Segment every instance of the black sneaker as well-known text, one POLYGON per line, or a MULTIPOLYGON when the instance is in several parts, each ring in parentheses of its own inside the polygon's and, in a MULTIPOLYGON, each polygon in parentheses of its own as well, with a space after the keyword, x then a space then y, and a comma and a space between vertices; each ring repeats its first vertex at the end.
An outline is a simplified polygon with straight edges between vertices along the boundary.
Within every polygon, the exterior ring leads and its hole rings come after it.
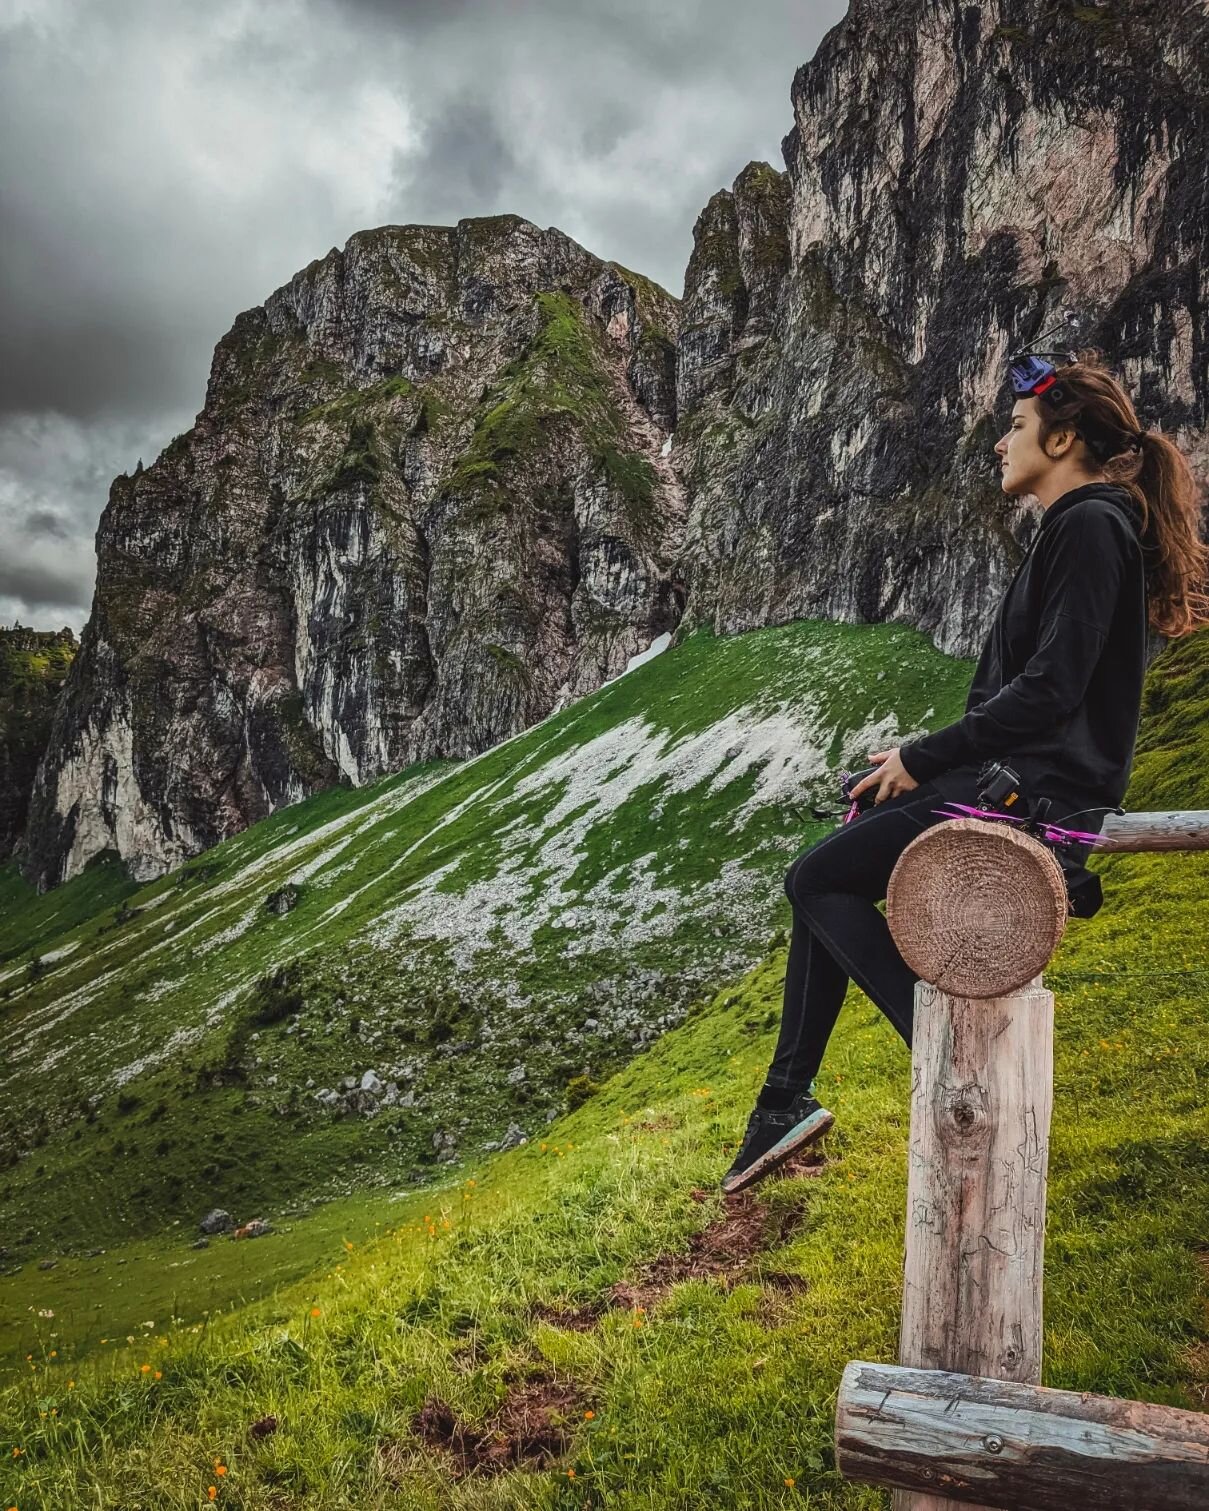
POLYGON ((792 1156, 818 1139, 834 1123, 834 1115, 817 1101, 808 1089, 798 1095, 787 1110, 775 1111, 757 1106, 750 1115, 742 1145, 732 1165, 720 1182, 723 1194, 732 1194, 753 1184, 780 1166, 792 1156))

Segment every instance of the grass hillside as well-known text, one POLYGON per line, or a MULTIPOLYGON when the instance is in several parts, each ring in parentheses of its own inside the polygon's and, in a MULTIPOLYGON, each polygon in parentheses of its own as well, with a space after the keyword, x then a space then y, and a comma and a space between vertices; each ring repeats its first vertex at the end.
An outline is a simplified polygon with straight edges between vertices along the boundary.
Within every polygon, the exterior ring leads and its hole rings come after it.
MULTIPOLYGON (((677 1021, 706 984, 726 981, 766 953, 782 905, 781 882, 790 857, 829 826, 810 821, 810 801, 834 805, 836 764, 864 764, 869 747, 957 713, 969 672, 906 628, 801 623, 736 639, 699 633, 477 760, 414 768, 366 789, 335 788, 279 813, 152 884, 133 890, 113 861, 100 861, 71 883, 39 897, 9 870, 0 888, 0 1232, 7 1250, 0 1262, 23 1289, 42 1262, 101 1258, 90 1251, 195 1226, 211 1207, 279 1221, 365 1188, 420 1185, 509 1138, 531 1136, 677 1021), (378 1077, 380 1096, 360 1095, 367 1071, 378 1077)), ((0 1344, 23 1351, 10 1314, 0 1344)))
MULTIPOLYGON (((679 896, 708 895, 710 869, 691 865, 714 843, 714 870, 767 839, 767 877, 726 919, 760 910, 758 929, 715 936, 692 905, 663 937, 664 959, 704 956, 695 990, 669 1001, 671 1028, 606 1080, 546 1101, 584 1100, 546 1126, 536 1100, 527 1144, 484 1157, 468 1136, 423 1190, 357 1188, 264 1239, 197 1250, 154 1229, 155 1195, 125 1200, 107 1140, 129 1128, 137 1177, 149 1182, 147 1144, 175 1107, 99 1105, 95 1123, 59 1123, 9 1171, 4 1223, 92 1218, 110 1193, 136 1239, 40 1270, 31 1244, 18 1273, 1 1281, 19 1324, 20 1374, 0 1397, 0 1504, 19 1507, 259 1507, 886 1506, 888 1497, 837 1478, 830 1445, 835 1389, 847 1358, 894 1358, 901 1276, 910 1065, 896 1036, 854 988, 823 1067, 820 1086, 838 1121, 815 1161, 726 1202, 716 1188, 772 1049, 784 970, 783 937, 761 952, 758 936, 789 921, 775 875, 810 836, 774 803, 752 810, 747 841, 720 838, 760 782, 750 767, 725 816, 710 821, 710 776, 685 808, 663 769, 664 820, 606 847, 602 822, 578 860, 599 881, 629 860, 628 885, 611 908, 590 892, 592 915, 632 928, 645 900, 632 860, 676 832, 662 887, 689 856, 679 896), (287 1277, 292 1248, 308 1273, 220 1314, 221 1297, 287 1277)), ((1209 1207, 1209 1136, 1203 1110, 1209 1043, 1209 952, 1200 923, 1209 865, 1204 855, 1100 856, 1107 903, 1095 920, 1073 922, 1046 978, 1058 998, 1046 1283, 1046 1383, 1204 1408, 1209 1385, 1204 1213, 1209 1207)), ((917 706, 901 705, 899 728, 948 718, 969 667, 924 659, 917 636, 889 648, 876 631, 800 625, 726 641, 694 638, 567 711, 563 798, 601 730, 662 717, 674 692, 693 710, 679 744, 754 698, 765 712, 739 721, 749 742, 814 634, 851 635, 850 671, 828 645, 816 661, 838 706, 906 649, 921 655, 917 706)), ((304 922, 303 907, 233 930, 220 887, 247 876, 239 923, 269 881, 266 856, 303 834, 325 856, 350 827, 359 837, 322 865, 355 865, 374 833, 475 770, 523 806, 528 762, 557 760, 563 728, 553 720, 477 762, 446 773, 406 773, 370 792, 328 794, 329 809, 291 809, 215 853, 246 846, 207 882, 210 904, 176 923, 223 934, 230 1013, 262 980, 271 952, 250 953, 250 935, 304 922)), ((1209 635, 1168 649, 1151 669, 1129 807, 1209 807, 1209 635)), ((112 1077, 134 1052, 150 1063, 121 1085, 176 1072, 207 1043, 205 1032, 152 1065, 149 985, 108 1005, 121 1052, 107 1059, 94 1002, 110 987, 105 973, 149 969, 157 936, 119 959, 107 911, 43 951, 99 957, 75 978, 77 1035, 95 1034, 71 1073, 112 1077)), ((246 1044, 239 1063, 247 1080, 190 1091, 192 1142, 208 1152, 211 1131, 268 1127, 271 1097, 255 1077, 304 1046, 274 1047, 309 1004, 246 1044)), ((531 991, 517 916, 534 903, 515 874, 496 944, 500 993, 531 991)), ((467 797, 459 785, 445 807, 415 813, 431 875, 460 855, 480 883, 471 833, 443 852, 438 821, 467 797)), ((405 975, 422 930, 401 945, 383 924, 413 876, 402 859, 365 914, 405 975)), ((55 1010, 20 955, 20 989, 4 1005, 4 1031, 50 1024, 55 1010)), ((351 1162, 355 1138, 397 1186, 402 1172, 375 1143, 390 1112, 335 1119, 351 1162)), ((279 1113, 281 1163, 321 1161, 325 1127, 279 1113)), ((573 957, 565 939, 545 957, 569 1014, 573 957)), ((512 845, 533 834, 540 817, 505 803, 500 810, 512 845)), ((449 1065, 488 1060, 504 1084, 513 1054, 479 1044, 449 1065)), ((190 905, 170 877, 124 902, 167 894, 151 916, 190 905)), ((431 970, 474 971, 449 929, 431 970)), ((207 954, 197 950, 198 1015, 213 1011, 207 954)), ((339 898, 327 928, 361 906, 347 871, 339 898)), ((839 721, 849 731, 889 716, 872 702, 839 721)), ((68 1062, 77 1040, 64 1033, 36 1050, 68 1062)), ((250 1150, 240 1178, 279 1190, 250 1150)), ((297 851, 278 858, 272 882, 307 864, 297 851)), ((519 1116, 498 1085, 495 1117, 519 1116)), ((735 761, 715 740, 714 775, 735 761)), ((48 1099, 46 1067, 24 1071, 48 1099)), ((642 1011, 658 1027, 658 987, 642 1011)), ((651 946, 633 938, 612 959, 651 946)))

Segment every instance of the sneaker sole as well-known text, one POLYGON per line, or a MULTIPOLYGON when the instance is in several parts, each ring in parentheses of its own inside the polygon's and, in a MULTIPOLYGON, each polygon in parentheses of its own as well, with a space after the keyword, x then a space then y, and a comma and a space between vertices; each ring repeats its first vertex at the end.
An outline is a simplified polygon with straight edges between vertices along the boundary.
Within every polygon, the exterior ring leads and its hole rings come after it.
POLYGON ((728 1195, 745 1189, 771 1173, 801 1149, 813 1143, 835 1123, 834 1114, 825 1108, 820 1110, 794 1128, 777 1144, 767 1151, 751 1166, 737 1175, 720 1183, 723 1194, 728 1195))

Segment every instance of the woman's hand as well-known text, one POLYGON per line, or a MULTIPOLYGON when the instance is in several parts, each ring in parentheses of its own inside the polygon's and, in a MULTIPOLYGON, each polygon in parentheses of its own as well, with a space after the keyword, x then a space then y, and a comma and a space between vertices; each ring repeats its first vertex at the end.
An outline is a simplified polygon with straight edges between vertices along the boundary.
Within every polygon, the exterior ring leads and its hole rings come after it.
POLYGON ((867 789, 876 786, 877 790, 875 804, 879 804, 889 798, 914 789, 920 785, 905 769, 899 756, 899 747, 890 750, 870 753, 870 759, 879 764, 880 769, 867 777, 850 790, 854 799, 867 789))

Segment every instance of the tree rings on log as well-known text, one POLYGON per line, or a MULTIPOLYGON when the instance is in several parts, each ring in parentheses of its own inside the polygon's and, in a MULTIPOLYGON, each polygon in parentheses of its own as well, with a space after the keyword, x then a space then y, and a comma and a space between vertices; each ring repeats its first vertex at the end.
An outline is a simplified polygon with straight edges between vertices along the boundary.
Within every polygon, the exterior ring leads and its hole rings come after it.
POLYGON ((1061 866, 1043 843, 1000 822, 968 818, 948 820, 924 831, 903 850, 890 877, 885 904, 889 928, 902 957, 919 978, 956 997, 991 998, 1006 995, 1034 980, 1052 957, 1063 934, 1068 914, 1068 899, 1061 866))

